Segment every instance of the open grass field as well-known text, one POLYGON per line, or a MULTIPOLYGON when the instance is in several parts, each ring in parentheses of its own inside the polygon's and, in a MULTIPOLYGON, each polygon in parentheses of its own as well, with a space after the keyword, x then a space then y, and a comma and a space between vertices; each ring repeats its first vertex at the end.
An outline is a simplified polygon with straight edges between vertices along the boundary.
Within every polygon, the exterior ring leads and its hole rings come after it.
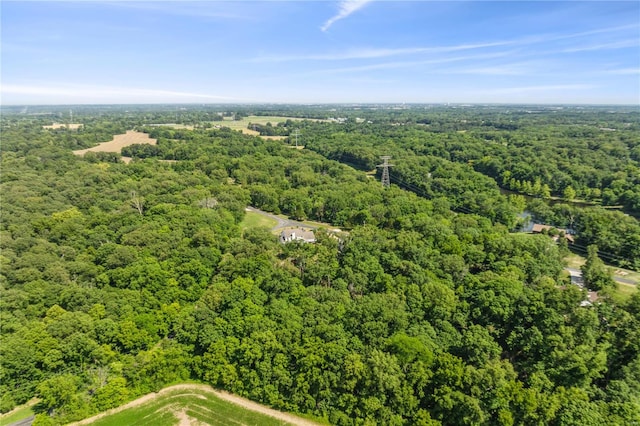
POLYGON ((584 265, 585 261, 586 261, 584 257, 578 255, 573 253, 572 253, 564 259, 567 261, 567 266, 570 268, 580 269, 581 266, 584 265))
POLYGON ((110 410, 97 416, 71 424, 75 426, 85 425, 106 426, 121 426, 150 425, 159 426, 242 425, 279 426, 288 425, 315 426, 319 424, 290 414, 277 411, 237 396, 212 389, 208 386, 191 384, 173 386, 162 390, 156 394, 151 394, 118 408, 110 410))
POLYGON ((192 125, 188 125, 172 123, 165 123, 163 124, 147 124, 147 126, 154 127, 168 127, 179 130, 183 129, 184 130, 194 130, 195 127, 192 125))
MULTIPOLYGON (((258 132, 247 128, 251 124, 265 125, 270 122, 274 126, 278 123, 285 122, 288 120, 297 121, 301 121, 304 119, 279 116, 248 116, 243 118, 240 120, 224 120, 221 122, 212 122, 212 124, 230 128, 233 130, 237 130, 250 135, 258 135, 258 132)), ((272 136, 267 138, 273 139, 277 138, 282 139, 287 138, 282 136, 272 136)), ((322 121, 324 120, 312 119, 307 119, 311 121, 322 121)))
POLYGON ((0 416, 0 426, 7 426, 11 424, 30 417, 34 415, 34 412, 32 411, 32 407, 35 403, 35 401, 31 401, 21 406, 17 407, 13 410, 0 416))
POLYGON ((623 278, 627 280, 634 281, 636 285, 640 284, 640 272, 635 271, 616 267, 611 267, 614 277, 618 277, 623 278))
MULTIPOLYGON (((156 145, 157 141, 158 140, 150 138, 148 134, 131 130, 122 135, 115 135, 111 141, 104 142, 94 147, 86 149, 73 151, 75 155, 83 156, 87 152, 120 152, 123 147, 135 144, 145 144, 156 145)), ((123 157, 123 161, 127 163, 131 160, 129 157, 123 157)))
POLYGON ((240 224, 241 230, 243 231, 249 228, 261 227, 265 227, 271 229, 275 227, 278 223, 275 219, 265 216, 255 212, 247 211, 246 210, 244 220, 240 224))

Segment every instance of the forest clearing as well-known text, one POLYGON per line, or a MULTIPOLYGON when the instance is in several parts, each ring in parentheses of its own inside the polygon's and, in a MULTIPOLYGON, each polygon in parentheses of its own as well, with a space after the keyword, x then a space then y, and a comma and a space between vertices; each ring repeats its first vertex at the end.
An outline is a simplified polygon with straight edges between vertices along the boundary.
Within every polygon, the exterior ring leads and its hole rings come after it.
MULTIPOLYGON (((101 143, 95 147, 73 151, 74 155, 82 156, 88 152, 109 152, 120 153, 122 148, 128 146, 135 144, 143 144, 156 145, 157 140, 150 137, 148 134, 132 130, 128 130, 125 134, 114 135, 111 141, 101 143)), ((123 157, 123 162, 127 163, 132 160, 127 157, 123 157)))
MULTIPOLYGON (((264 126, 268 123, 275 126, 279 123, 284 123, 288 121, 299 122, 305 120, 316 122, 322 122, 327 120, 299 118, 295 117, 277 116, 259 116, 251 115, 249 116, 243 117, 239 120, 235 120, 230 117, 226 117, 222 122, 213 122, 212 124, 215 126, 227 127, 233 130, 241 131, 242 133, 256 136, 261 134, 259 132, 251 128, 252 125, 260 126, 264 126)), ((286 138, 286 136, 261 136, 266 139, 277 140, 281 140, 286 138)))
POLYGON ((46 129, 53 130, 65 128, 71 130, 76 130, 83 126, 79 123, 70 123, 66 124, 62 123, 54 123, 51 125, 44 125, 43 128, 46 129))

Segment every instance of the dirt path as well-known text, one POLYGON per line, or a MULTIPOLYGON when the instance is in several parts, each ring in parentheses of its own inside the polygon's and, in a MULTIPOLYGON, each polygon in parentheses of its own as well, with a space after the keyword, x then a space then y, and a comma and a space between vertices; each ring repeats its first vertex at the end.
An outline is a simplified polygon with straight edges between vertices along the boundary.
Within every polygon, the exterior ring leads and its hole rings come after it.
MULTIPOLYGON (((78 422, 72 423, 68 426, 75 426, 88 425, 102 418, 122 411, 129 408, 138 407, 164 394, 178 390, 197 390, 210 393, 223 400, 234 404, 251 411, 257 412, 282 421, 298 426, 319 426, 319 424, 290 414, 278 411, 244 398, 222 391, 218 391, 207 385, 199 384, 182 384, 165 388, 156 393, 148 394, 144 396, 119 407, 109 410, 87 419, 78 422)), ((190 419, 186 416, 179 416, 180 426, 186 426, 191 425, 190 419)))

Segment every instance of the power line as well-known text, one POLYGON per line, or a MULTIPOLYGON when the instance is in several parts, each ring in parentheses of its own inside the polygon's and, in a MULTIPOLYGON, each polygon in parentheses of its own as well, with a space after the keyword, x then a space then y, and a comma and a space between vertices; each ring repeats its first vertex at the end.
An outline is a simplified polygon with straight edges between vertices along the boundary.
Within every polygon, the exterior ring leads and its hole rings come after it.
POLYGON ((394 166, 387 161, 391 159, 391 156, 382 156, 380 157, 383 161, 383 164, 377 165, 378 168, 382 168, 382 177, 381 181, 384 188, 385 187, 386 188, 390 186, 390 180, 389 167, 390 167, 394 166))
MULTIPOLYGON (((391 182, 392 181, 400 187, 415 193, 423 198, 432 199, 433 197, 426 193, 424 189, 412 183, 407 182, 393 174, 389 172, 388 167, 394 166, 392 164, 388 164, 388 160, 392 157, 388 156, 381 156, 384 162, 376 167, 383 169, 382 183, 384 187, 389 187, 391 182)), ((616 262, 623 261, 633 264, 632 260, 622 256, 598 250, 598 255, 602 258, 607 260, 616 262)), ((450 206, 450 210, 468 214, 480 214, 464 206, 450 206)), ((572 242, 569 247, 583 253, 587 253, 587 247, 572 242)), ((347 161, 342 158, 338 161, 357 167, 355 168, 361 168, 361 165, 347 161)))

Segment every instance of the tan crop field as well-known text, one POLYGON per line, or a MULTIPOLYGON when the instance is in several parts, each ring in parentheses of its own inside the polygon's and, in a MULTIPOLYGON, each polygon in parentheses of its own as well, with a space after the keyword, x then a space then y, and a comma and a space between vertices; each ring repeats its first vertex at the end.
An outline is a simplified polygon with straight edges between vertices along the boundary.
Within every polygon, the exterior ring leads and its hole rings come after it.
POLYGON ((46 125, 42 127, 45 129, 52 129, 67 128, 71 130, 76 130, 80 128, 84 124, 76 123, 64 124, 58 123, 54 123, 51 125, 46 125))
MULTIPOLYGON (((158 140, 150 138, 148 134, 135 131, 127 131, 125 134, 115 135, 111 141, 105 142, 91 148, 73 151, 75 155, 83 156, 86 152, 120 152, 123 147, 135 144, 145 144, 156 145, 157 141, 158 140)), ((127 157, 123 157, 123 162, 128 163, 131 159, 127 157)))
POLYGON ((194 130, 196 126, 192 125, 190 125, 171 123, 165 123, 163 124, 149 124, 146 126, 153 127, 169 127, 178 130, 194 130))

